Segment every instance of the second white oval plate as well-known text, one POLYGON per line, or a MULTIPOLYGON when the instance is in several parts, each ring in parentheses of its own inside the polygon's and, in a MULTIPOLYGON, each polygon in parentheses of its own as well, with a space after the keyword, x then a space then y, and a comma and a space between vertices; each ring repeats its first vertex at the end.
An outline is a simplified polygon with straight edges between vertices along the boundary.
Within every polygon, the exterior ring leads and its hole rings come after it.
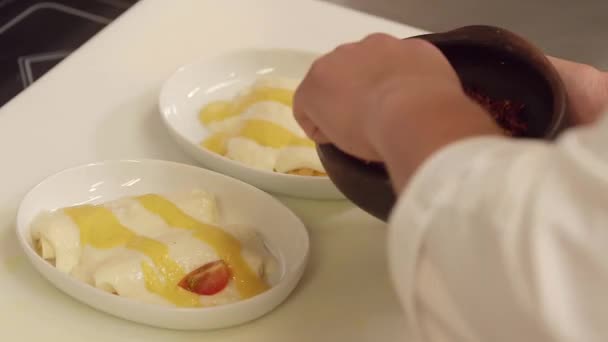
POLYGON ((222 328, 247 322, 268 313, 286 299, 300 279, 305 267, 309 251, 309 238, 305 226, 289 209, 271 196, 245 183, 217 173, 192 166, 163 161, 143 160, 139 161, 111 161, 91 164, 69 169, 47 178, 28 193, 20 205, 17 220, 17 233, 19 242, 29 260, 38 271, 63 292, 101 311, 129 320, 157 327, 187 330, 198 330, 222 328), (43 211, 87 203, 97 204, 128 196, 150 193, 172 193, 196 188, 214 193, 226 224, 239 223, 253 226, 263 237, 269 248, 278 259, 282 269, 282 275, 277 284, 262 294, 236 303, 204 308, 177 308, 145 303, 132 299, 116 296, 93 287, 59 271, 39 256, 33 248, 29 225, 37 214, 43 211))
POLYGON ((299 176, 259 170, 231 160, 200 147, 200 143, 209 133, 198 119, 198 113, 205 104, 212 101, 231 98, 239 91, 253 83, 256 78, 270 75, 298 79, 303 78, 316 56, 312 53, 293 50, 271 49, 249 49, 236 51, 210 59, 191 64, 180 68, 167 80, 161 91, 159 105, 162 118, 172 136, 183 149, 205 167, 242 180, 259 188, 271 192, 297 197, 320 199, 344 199, 343 195, 327 177, 299 176))

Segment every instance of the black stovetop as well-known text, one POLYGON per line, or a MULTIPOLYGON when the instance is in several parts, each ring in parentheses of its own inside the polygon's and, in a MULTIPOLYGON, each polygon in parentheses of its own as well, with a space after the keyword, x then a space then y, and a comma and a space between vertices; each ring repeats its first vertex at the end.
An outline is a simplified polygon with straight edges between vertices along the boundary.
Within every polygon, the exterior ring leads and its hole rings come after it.
POLYGON ((0 107, 39 78, 69 54, 80 46, 104 27, 134 4, 138 0, 62 0, 50 1, 28 0, 0 0, 0 107))

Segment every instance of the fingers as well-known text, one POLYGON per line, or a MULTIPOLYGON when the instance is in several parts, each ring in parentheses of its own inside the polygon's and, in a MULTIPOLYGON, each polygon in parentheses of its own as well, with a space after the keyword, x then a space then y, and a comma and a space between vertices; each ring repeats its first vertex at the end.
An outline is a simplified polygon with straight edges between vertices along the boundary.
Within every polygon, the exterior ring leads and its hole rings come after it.
POLYGON ((296 107, 294 104, 294 115, 298 123, 302 128, 308 137, 316 143, 321 144, 330 142, 327 137, 311 119, 305 112, 300 110, 296 111, 296 107))
POLYGON ((330 141, 325 134, 320 129, 309 114, 310 108, 313 108, 310 104, 310 99, 305 95, 306 91, 306 84, 299 86, 294 95, 293 108, 294 117, 309 138, 319 144, 327 143, 330 141))
POLYGON ((387 92, 387 85, 398 87, 397 91, 406 90, 421 80, 433 78, 441 79, 452 76, 455 86, 460 89, 457 75, 443 54, 431 43, 418 39, 404 40, 382 33, 372 34, 357 42, 344 44, 317 59, 312 65, 294 95, 293 110, 295 118, 306 134, 317 143, 326 143, 330 141, 347 153, 366 159, 373 160, 379 158, 366 133, 369 121, 375 118, 379 104, 378 96, 387 92))
POLYGON ((568 98, 569 116, 570 123, 574 125, 585 125, 595 122, 601 115, 608 105, 608 76, 592 66, 547 56, 558 72, 564 84, 568 98))
POLYGON ((329 138, 317 127, 315 126, 309 137, 318 144, 322 144, 329 143, 331 142, 329 138))
POLYGON ((382 33, 372 33, 364 38, 359 42, 363 45, 375 46, 384 45, 388 45, 393 43, 396 41, 401 41, 401 39, 395 37, 388 34, 382 33))

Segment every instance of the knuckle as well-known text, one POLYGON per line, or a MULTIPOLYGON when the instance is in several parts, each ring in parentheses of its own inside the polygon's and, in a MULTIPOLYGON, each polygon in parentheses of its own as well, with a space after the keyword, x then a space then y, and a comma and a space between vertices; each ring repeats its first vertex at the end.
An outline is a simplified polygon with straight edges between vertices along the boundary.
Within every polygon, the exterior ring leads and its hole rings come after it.
POLYGON ((408 39, 404 40, 404 47, 407 48, 411 49, 415 51, 418 51, 430 53, 440 53, 439 49, 434 45, 430 42, 426 40, 417 38, 412 38, 414 39, 408 39))
POLYGON ((336 47, 333 53, 340 53, 344 52, 351 51, 355 48, 356 48, 357 44, 355 43, 346 43, 348 44, 343 44, 336 47))
POLYGON ((326 74, 327 66, 327 56, 323 56, 313 62, 310 68, 309 74, 311 78, 316 79, 318 79, 322 77, 326 74))
POLYGON ((363 41, 367 42, 380 43, 392 42, 398 39, 390 35, 383 33, 373 33, 365 37, 363 41))

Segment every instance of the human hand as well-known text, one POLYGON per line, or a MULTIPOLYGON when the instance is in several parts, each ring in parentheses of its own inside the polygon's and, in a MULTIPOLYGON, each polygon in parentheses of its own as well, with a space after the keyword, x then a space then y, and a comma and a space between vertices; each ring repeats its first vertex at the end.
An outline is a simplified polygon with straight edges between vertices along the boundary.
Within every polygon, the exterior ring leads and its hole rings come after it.
MULTIPOLYGON (((370 130, 377 126, 377 121, 382 120, 386 110, 387 102, 395 95, 412 97, 413 102, 421 92, 427 91, 429 83, 437 91, 460 92, 460 85, 457 75, 443 55, 431 44, 421 40, 406 41, 383 34, 373 34, 359 42, 342 45, 315 62, 297 90, 294 99, 294 111, 296 119, 311 138, 319 143, 331 142, 348 153, 367 160, 381 160, 377 150, 373 144, 370 130)), ((410 108, 404 107, 403 112, 409 112, 410 108)))
POLYGON ((441 147, 462 138, 484 134, 501 134, 501 130, 484 110, 465 95, 457 75, 443 54, 432 44, 422 40, 414 39, 403 40, 382 34, 374 34, 359 42, 343 45, 316 61, 297 90, 294 99, 294 115, 307 134, 318 143, 330 142, 347 153, 362 159, 372 161, 382 161, 386 164, 396 191, 400 191, 414 171, 428 156, 441 147))
POLYGON ((608 109, 608 73, 602 72, 588 65, 573 62, 553 57, 548 57, 557 70, 564 83, 568 97, 571 124, 576 125, 582 125, 592 123, 599 117, 603 110, 608 109))

